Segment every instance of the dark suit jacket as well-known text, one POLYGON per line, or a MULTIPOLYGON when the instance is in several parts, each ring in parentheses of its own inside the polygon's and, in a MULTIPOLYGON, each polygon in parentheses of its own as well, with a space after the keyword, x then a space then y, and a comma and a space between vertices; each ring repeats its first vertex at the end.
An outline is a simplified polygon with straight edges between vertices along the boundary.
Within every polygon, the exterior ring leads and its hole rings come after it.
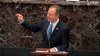
MULTIPOLYGON (((69 44, 69 31, 66 25, 60 20, 59 21, 54 30, 52 34, 51 33, 50 42, 50 47, 53 48, 51 47, 56 47, 59 51, 66 50, 64 49, 68 48, 69 44)), ((40 47, 44 48, 48 48, 49 46, 49 41, 47 37, 47 29, 49 25, 49 21, 48 23, 47 19, 45 19, 43 20, 37 24, 29 24, 25 21, 20 25, 22 25, 26 28, 34 32, 42 31, 42 35, 43 37, 42 42, 42 46, 40 47)))

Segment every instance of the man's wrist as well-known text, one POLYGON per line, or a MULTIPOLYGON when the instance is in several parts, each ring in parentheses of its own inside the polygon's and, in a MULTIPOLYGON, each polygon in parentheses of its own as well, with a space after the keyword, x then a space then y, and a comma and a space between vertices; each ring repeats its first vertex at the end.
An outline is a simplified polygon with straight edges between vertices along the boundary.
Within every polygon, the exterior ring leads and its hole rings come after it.
POLYGON ((22 20, 18 22, 20 23, 18 24, 22 24, 24 21, 24 20, 22 20))

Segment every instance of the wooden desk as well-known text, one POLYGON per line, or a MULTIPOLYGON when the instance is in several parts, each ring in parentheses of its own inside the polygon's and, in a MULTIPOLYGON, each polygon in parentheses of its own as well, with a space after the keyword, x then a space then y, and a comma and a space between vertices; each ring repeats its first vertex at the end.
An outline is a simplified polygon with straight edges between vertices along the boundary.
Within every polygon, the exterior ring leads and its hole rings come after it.
POLYGON ((63 51, 61 52, 47 52, 45 51, 49 49, 47 48, 36 48, 36 52, 31 52, 33 56, 67 56, 68 52, 63 51))
POLYGON ((67 52, 31 52, 33 56, 67 56, 67 52))
POLYGON ((33 56, 67 56, 68 52, 63 51, 61 52, 45 52, 50 48, 36 48, 36 51, 35 52, 31 52, 33 56))

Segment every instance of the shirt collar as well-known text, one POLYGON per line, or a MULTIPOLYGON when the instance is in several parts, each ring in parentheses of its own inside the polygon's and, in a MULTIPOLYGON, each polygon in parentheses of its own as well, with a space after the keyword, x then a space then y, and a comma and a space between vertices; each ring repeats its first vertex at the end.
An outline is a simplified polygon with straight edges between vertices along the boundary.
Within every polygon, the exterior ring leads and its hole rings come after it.
POLYGON ((56 26, 59 21, 59 17, 56 22, 52 23, 50 21, 50 25, 51 24, 54 26, 56 26))

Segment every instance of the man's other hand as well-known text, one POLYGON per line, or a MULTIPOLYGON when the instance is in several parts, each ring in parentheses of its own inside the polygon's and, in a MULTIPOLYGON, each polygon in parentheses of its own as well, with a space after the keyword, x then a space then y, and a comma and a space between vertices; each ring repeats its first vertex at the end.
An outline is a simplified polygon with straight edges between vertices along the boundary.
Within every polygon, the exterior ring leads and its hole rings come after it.
POLYGON ((57 52, 56 48, 52 48, 48 51, 53 52, 57 52))

